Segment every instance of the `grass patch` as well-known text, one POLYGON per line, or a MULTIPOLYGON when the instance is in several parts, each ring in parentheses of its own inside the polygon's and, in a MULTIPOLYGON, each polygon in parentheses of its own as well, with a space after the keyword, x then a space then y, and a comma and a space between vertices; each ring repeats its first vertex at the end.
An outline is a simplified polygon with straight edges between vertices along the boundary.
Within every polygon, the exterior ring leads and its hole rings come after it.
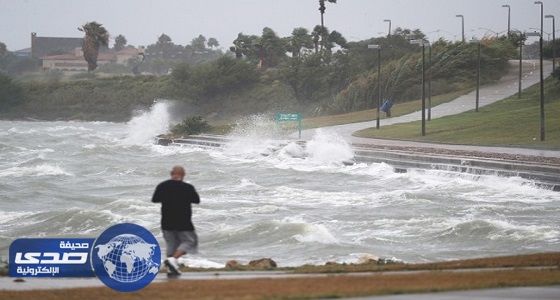
MULTIPOLYGON (((376 119, 376 109, 369 109, 371 110, 366 110, 331 116, 327 116, 312 118, 303 119, 303 128, 308 129, 346 124, 371 121, 376 119)), ((412 113, 421 109, 421 99, 404 103, 396 103, 392 109, 392 117, 395 117, 412 113)), ((449 102, 472 91, 472 89, 466 89, 432 97, 432 107, 441 104, 449 102)), ((385 113, 381 112, 381 119, 385 119, 385 113)))
POLYGON ((540 107, 540 89, 538 84, 524 91, 521 98, 515 95, 493 104, 480 108, 478 113, 471 111, 456 115, 430 120, 426 125, 426 136, 421 136, 421 125, 420 121, 383 127, 379 130, 370 128, 356 132, 355 135, 359 137, 401 139, 428 142, 437 142, 461 144, 498 145, 556 148, 560 147, 560 86, 557 80, 549 79, 545 83, 546 141, 540 142, 540 127, 539 123, 540 107))
MULTIPOLYGON (((384 268, 415 270, 423 270, 428 272, 412 273, 393 273, 354 275, 337 274, 324 277, 310 277, 262 279, 218 280, 172 280, 168 282, 151 284, 143 290, 131 293, 119 293, 105 287, 39 291, 0 291, 0 299, 74 299, 78 300, 109 299, 127 300, 140 299, 319 299, 430 292, 523 286, 560 285, 560 253, 543 253, 537 254, 475 259, 425 264, 380 266, 384 268), (474 270, 470 272, 452 272, 443 270, 459 268, 488 268, 509 267, 518 268, 535 266, 550 267, 543 269, 474 270)), ((341 273, 357 271, 361 272, 374 271, 375 265, 350 266, 346 265, 324 266, 305 266, 298 268, 300 272, 310 272, 325 271, 324 267, 341 268, 341 273)))

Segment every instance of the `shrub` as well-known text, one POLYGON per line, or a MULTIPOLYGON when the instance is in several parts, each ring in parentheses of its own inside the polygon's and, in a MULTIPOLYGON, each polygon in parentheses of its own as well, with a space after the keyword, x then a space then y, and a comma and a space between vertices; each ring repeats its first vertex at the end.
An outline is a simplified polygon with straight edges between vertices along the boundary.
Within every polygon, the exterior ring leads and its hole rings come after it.
POLYGON ((554 78, 558 79, 559 83, 560 81, 560 67, 556 67, 553 72, 552 74, 554 78))
POLYGON ((200 116, 194 116, 192 117, 186 118, 183 122, 176 125, 172 128, 171 132, 176 135, 194 135, 210 131, 212 127, 200 116))
POLYGON ((63 77, 63 72, 59 70, 48 70, 44 75, 46 81, 55 82, 56 82, 60 81, 63 77))
POLYGON ((19 105, 23 100, 21 93, 21 89, 19 85, 18 85, 12 81, 11 77, 0 73, 0 109, 4 109, 15 106, 19 105))

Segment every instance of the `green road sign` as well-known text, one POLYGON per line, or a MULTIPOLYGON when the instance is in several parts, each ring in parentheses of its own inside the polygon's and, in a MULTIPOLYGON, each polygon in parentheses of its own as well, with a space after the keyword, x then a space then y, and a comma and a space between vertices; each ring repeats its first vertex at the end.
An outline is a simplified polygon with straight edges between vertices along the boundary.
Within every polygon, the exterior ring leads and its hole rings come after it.
POLYGON ((276 120, 279 121, 300 121, 302 118, 301 114, 280 113, 277 113, 276 116, 276 120))
POLYGON ((288 121, 297 121, 299 126, 299 137, 301 140, 302 122, 302 114, 284 113, 277 113, 276 116, 277 130, 278 128, 278 124, 279 122, 288 121))

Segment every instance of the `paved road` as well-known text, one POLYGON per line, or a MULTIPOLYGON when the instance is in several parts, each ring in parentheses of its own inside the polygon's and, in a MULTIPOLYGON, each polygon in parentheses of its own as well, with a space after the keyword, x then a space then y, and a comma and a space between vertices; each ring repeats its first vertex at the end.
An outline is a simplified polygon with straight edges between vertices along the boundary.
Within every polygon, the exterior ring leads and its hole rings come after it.
POLYGON ((560 299, 560 286, 552 286, 548 287, 527 287, 511 288, 493 289, 469 291, 449 292, 434 293, 385 296, 358 298, 348 298, 354 300, 497 300, 501 299, 516 300, 526 300, 530 299, 549 300, 556 300, 560 299))
MULTIPOLYGON (((510 147, 495 147, 441 144, 394 140, 362 138, 353 136, 353 132, 368 128, 375 127, 375 121, 364 122, 325 127, 323 129, 335 132, 349 141, 356 144, 369 144, 389 146, 422 147, 439 148, 453 150, 478 151, 497 153, 504 153, 518 155, 528 155, 554 157, 560 157, 560 151, 518 148, 510 147)), ((498 82, 481 87, 479 105, 481 107, 494 103, 516 94, 518 91, 518 62, 511 61, 511 67, 509 72, 498 82)), ((453 115, 473 110, 476 97, 476 90, 455 100, 433 107, 432 110, 432 119, 440 118, 444 116, 453 115)), ((523 61, 523 72, 522 89, 525 89, 539 82, 540 78, 539 74, 539 61, 535 60, 523 61)), ((406 115, 381 120, 380 126, 386 126, 399 123, 406 123, 421 120, 421 111, 417 111, 406 115)), ((302 138, 308 140, 312 138, 315 133, 315 129, 311 129, 302 131, 302 138)), ((552 66, 551 62, 545 61, 544 68, 546 75, 551 74, 552 70, 552 66)), ((429 133, 429 122, 426 127, 429 133)))

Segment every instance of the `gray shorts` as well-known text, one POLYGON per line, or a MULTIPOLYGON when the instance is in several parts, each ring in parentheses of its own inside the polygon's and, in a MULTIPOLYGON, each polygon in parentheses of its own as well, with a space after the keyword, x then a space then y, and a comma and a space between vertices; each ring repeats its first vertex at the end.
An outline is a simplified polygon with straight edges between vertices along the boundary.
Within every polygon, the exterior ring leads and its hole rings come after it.
POLYGON ((175 231, 163 230, 163 236, 165 240, 167 245, 166 250, 167 257, 171 257, 176 250, 181 250, 186 252, 189 254, 194 254, 198 253, 198 237, 195 231, 175 231))

